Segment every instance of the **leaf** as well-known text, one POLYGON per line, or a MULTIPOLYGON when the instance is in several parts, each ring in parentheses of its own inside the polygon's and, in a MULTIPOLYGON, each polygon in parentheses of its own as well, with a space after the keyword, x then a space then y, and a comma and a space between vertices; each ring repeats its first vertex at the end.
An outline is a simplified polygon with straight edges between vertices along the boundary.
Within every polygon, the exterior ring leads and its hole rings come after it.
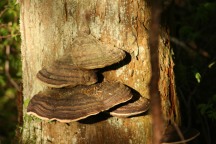
POLYGON ((196 72, 195 75, 195 77, 198 83, 202 82, 201 81, 201 76, 199 72, 196 72))
POLYGON ((203 115, 207 114, 207 111, 212 108, 212 104, 199 104, 198 106, 198 110, 199 109, 201 114, 203 115))
POLYGON ((209 118, 216 120, 216 111, 214 110, 210 110, 207 115, 209 118))
POLYGON ((0 86, 3 87, 7 84, 6 83, 3 76, 0 76, 0 86))
POLYGON ((5 92, 5 96, 9 99, 15 98, 15 90, 12 88, 8 88, 5 92))
POLYGON ((212 97, 212 102, 215 103, 216 103, 216 95, 215 93, 212 97))
POLYGON ((216 61, 212 62, 208 65, 208 68, 211 68, 215 65, 216 61))

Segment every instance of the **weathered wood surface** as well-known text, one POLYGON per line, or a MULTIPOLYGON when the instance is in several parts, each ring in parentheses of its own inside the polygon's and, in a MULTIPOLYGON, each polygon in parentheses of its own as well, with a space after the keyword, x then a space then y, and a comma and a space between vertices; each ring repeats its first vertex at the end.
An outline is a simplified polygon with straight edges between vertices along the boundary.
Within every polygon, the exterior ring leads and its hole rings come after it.
MULTIPOLYGON (((20 3, 21 9, 21 18, 20 23, 22 42, 21 50, 22 54, 23 74, 24 118, 22 143, 41 143, 45 144, 49 143, 56 144, 109 144, 113 143, 118 144, 127 144, 131 143, 136 144, 151 144, 152 129, 151 124, 151 117, 148 111, 139 117, 125 118, 107 117, 107 115, 101 114, 95 117, 79 122, 73 122, 68 124, 57 122, 51 122, 43 121, 30 117, 26 113, 26 105, 31 98, 40 91, 48 88, 36 79, 36 74, 44 66, 50 65, 53 61, 63 56, 64 53, 72 44, 73 39, 80 33, 89 33, 101 42, 123 49, 128 53, 125 61, 107 69, 103 73, 104 76, 103 81, 118 81, 129 86, 138 92, 144 97, 149 98, 149 88, 148 86, 151 75, 149 56, 149 49, 147 44, 148 34, 148 27, 150 19, 150 13, 148 5, 145 1, 135 0, 124 0, 120 1, 112 0, 82 0, 78 1, 72 0, 24 0, 20 3)), ((160 73, 161 77, 159 83, 159 87, 162 99, 163 112, 166 118, 172 118, 179 122, 178 105, 175 91, 173 73, 173 63, 171 57, 168 40, 165 32, 160 38, 159 45, 160 73)))

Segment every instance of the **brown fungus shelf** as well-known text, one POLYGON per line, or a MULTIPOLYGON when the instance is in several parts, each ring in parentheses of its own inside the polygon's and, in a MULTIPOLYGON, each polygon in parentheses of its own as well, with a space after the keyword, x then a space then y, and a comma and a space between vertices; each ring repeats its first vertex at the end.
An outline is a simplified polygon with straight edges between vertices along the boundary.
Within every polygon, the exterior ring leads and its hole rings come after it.
POLYGON ((123 60, 126 56, 125 51, 108 44, 101 42, 92 36, 83 34, 85 35, 78 36, 74 39, 72 45, 65 50, 65 55, 55 61, 51 64, 43 67, 36 75, 37 79, 47 86, 51 88, 38 93, 31 99, 27 109, 27 113, 46 120, 56 120, 62 122, 68 122, 77 121, 99 113, 104 111, 109 110, 110 115, 121 117, 127 117, 136 115, 147 111, 149 107, 149 100, 139 95, 140 98, 135 100, 130 88, 118 82, 114 83, 106 82, 97 83, 98 79, 97 72, 99 68, 103 68, 117 63, 123 60))
POLYGON ((68 49, 67 54, 68 55, 63 58, 63 61, 72 63, 73 64, 80 68, 91 69, 101 68, 117 63, 125 58, 126 54, 123 50, 113 46, 109 44, 103 43, 97 40, 97 39, 90 35, 83 35, 75 38, 71 47, 68 49))
POLYGON ((117 106, 115 106, 117 107, 111 110, 113 111, 110 111, 110 113, 112 116, 121 117, 129 117, 137 115, 145 112, 149 109, 150 103, 151 102, 147 99, 141 96, 139 96, 139 98, 134 100, 133 98, 127 102, 119 105, 117 106))
POLYGON ((37 79, 38 79, 46 85, 50 87, 57 88, 59 88, 69 86, 74 87, 72 86, 83 85, 89 85, 93 84, 97 82, 97 75, 95 70, 91 70, 81 69, 77 67, 72 64, 69 64, 59 61, 60 60, 56 61, 51 65, 43 68, 37 73, 37 79))
POLYGON ((130 89, 124 85, 120 83, 112 83, 105 82, 89 86, 78 86, 73 88, 55 89, 48 89, 35 95, 30 101, 27 109, 27 113, 34 115, 42 119, 49 120, 56 120, 62 122, 68 122, 77 121, 85 118, 89 116, 97 114, 101 112, 109 109, 121 103, 123 103, 131 99, 133 95, 131 93, 130 89))

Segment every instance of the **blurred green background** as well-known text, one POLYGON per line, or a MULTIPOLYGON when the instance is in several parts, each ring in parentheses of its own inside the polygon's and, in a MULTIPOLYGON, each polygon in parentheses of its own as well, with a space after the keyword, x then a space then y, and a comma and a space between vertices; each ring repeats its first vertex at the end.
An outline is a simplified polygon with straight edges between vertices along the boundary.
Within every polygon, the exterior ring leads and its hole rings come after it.
POLYGON ((175 69, 176 85, 177 93, 180 100, 181 111, 182 117, 182 121, 184 126, 198 129, 201 133, 197 140, 196 144, 216 144, 216 135, 215 137, 216 129, 216 1, 210 0, 175 0, 170 6, 165 13, 166 16, 170 15, 168 21, 170 26, 171 34, 171 46, 174 50, 174 54, 173 56, 175 64, 174 71, 175 69))
MULTIPOLYGON (((216 2, 212 0, 192 0, 188 1, 184 0, 175 0, 165 7, 163 14, 163 20, 165 20, 170 27, 171 43, 174 52, 173 56, 175 63, 176 87, 180 101, 183 125, 187 127, 192 127, 198 129, 201 133, 201 134, 196 141, 197 144, 212 144, 216 143, 216 138, 213 133, 216 133, 216 52, 216 2)), ((17 100, 18 94, 21 88, 21 71, 20 48, 19 16, 19 6, 15 0, 1 0, 0 3, 0 143, 3 144, 12 143, 16 135, 16 130, 18 126, 17 113, 17 100)))
POLYGON ((19 6, 15 4, 15 0, 0 0, 0 143, 3 144, 11 143, 11 141, 15 136, 15 130, 17 126, 17 114, 16 99, 17 93, 20 88, 21 76, 21 71, 20 48, 20 43, 19 20, 19 6))

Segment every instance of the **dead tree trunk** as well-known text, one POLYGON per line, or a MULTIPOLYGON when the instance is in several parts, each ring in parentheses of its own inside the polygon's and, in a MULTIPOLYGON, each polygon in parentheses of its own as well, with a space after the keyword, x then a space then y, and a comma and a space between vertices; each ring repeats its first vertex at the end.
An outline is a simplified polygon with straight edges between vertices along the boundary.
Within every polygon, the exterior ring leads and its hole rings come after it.
MULTIPOLYGON (((36 79, 36 74, 42 67, 49 64, 58 58, 63 56, 65 49, 69 47, 74 39, 80 31, 89 31, 91 35, 101 41, 123 49, 130 55, 128 59, 129 63, 115 70, 106 71, 103 73, 104 79, 111 81, 119 81, 129 86, 138 92, 144 97, 149 98, 149 83, 152 72, 150 68, 150 51, 147 43, 150 18, 150 9, 147 2, 138 0, 124 0, 120 1, 112 0, 82 0, 78 1, 70 0, 23 0, 20 2, 21 10, 21 14, 20 25, 22 41, 21 52, 22 52, 23 88, 24 105, 23 110, 23 114, 22 143, 42 143, 65 144, 69 143, 78 144, 113 144, 127 144, 131 143, 136 144, 140 143, 145 144, 150 144, 152 140, 152 125, 150 112, 146 112, 140 116, 129 118, 121 118, 111 117, 107 119, 99 120, 103 115, 96 116, 94 123, 88 123, 72 122, 68 124, 57 122, 49 122, 40 120, 26 114, 26 106, 31 98, 40 91, 47 88, 36 79)), ((172 119, 178 123, 180 119, 178 109, 178 101, 176 97, 173 70, 173 63, 170 50, 168 37, 165 28, 161 28, 161 34, 159 40, 160 79, 159 84, 159 89, 162 100, 162 110, 166 120, 172 119)))

